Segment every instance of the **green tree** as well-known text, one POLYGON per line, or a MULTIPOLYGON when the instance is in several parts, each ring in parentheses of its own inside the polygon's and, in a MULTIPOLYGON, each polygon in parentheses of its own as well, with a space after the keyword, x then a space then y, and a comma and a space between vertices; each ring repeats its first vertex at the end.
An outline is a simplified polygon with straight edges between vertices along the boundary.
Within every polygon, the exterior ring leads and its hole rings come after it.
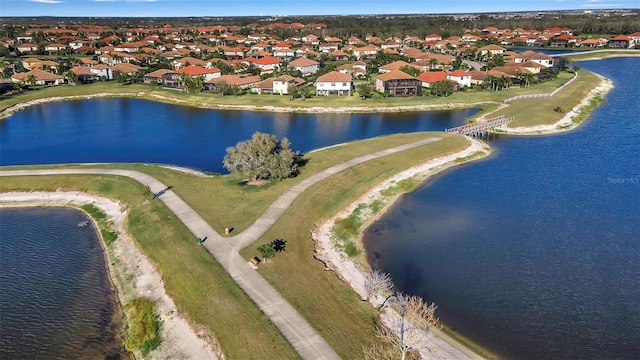
POLYGON ((420 75, 422 73, 419 69, 412 66, 405 65, 399 69, 409 75, 416 77, 420 75))
POLYGON ((444 80, 442 81, 436 82, 432 84, 431 93, 433 95, 437 97, 441 97, 442 96, 444 97, 452 95, 455 91, 455 83, 449 80, 444 80))
POLYGON ((183 86, 189 94, 190 93, 199 93, 201 92, 203 87, 204 81, 202 77, 192 77, 188 75, 183 73, 182 75, 181 73, 181 80, 183 84, 183 86))
POLYGON ((273 258, 276 254, 276 250, 273 242, 272 242, 258 246, 257 250, 258 250, 263 258, 268 259, 273 258))
POLYGON ((250 140, 239 142, 236 146, 227 148, 227 155, 225 155, 223 162, 224 167, 233 174, 246 178, 253 181, 262 180, 280 180, 295 176, 300 172, 301 156, 298 152, 291 151, 291 142, 286 138, 280 140, 274 135, 259 132, 255 132, 250 140))
POLYGON ((358 93, 363 100, 369 98, 371 98, 373 94, 373 87, 371 84, 367 83, 363 83, 356 86, 356 89, 358 93))

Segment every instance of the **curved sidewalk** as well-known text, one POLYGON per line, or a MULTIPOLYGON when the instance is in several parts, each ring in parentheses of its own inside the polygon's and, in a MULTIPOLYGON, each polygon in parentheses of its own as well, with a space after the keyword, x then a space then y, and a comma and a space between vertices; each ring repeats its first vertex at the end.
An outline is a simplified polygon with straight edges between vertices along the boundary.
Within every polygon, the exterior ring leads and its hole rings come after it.
POLYGON ((262 236, 283 214, 301 193, 317 183, 329 177, 353 166, 375 159, 431 143, 441 140, 441 138, 434 137, 419 141, 383 150, 355 158, 333 166, 318 173, 294 185, 277 198, 271 206, 255 221, 246 229, 237 235, 228 238, 236 249, 240 250, 250 245, 262 236))
POLYGON ((107 169, 65 169, 0 171, 0 176, 71 175, 87 174, 124 176, 133 179, 146 186, 155 194, 162 193, 159 198, 197 238, 208 238, 202 245, 206 248, 232 277, 278 328, 303 359, 339 359, 338 355, 310 325, 278 292, 239 255, 238 251, 254 242, 261 236, 277 221, 296 198, 304 191, 315 184, 341 171, 364 162, 441 140, 440 138, 430 138, 384 150, 355 158, 329 168, 304 180, 285 191, 248 229, 233 237, 223 238, 186 203, 165 185, 150 175, 135 170, 107 169))

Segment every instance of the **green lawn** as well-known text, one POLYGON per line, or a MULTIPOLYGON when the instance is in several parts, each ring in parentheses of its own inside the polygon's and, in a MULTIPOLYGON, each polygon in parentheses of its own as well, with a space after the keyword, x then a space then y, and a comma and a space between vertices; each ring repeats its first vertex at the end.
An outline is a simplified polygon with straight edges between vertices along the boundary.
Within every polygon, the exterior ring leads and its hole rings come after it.
POLYGON ((592 52, 580 53, 570 54, 566 59, 570 62, 578 61, 588 59, 602 59, 610 57, 623 56, 640 56, 640 50, 630 49, 626 51, 614 51, 592 52))
MULTIPOLYGON (((101 165, 97 167, 131 168, 149 173, 168 185, 219 231, 230 223, 239 230, 246 227, 266 209, 277 196, 294 183, 332 165, 357 156, 432 136, 442 136, 444 140, 357 166, 320 183, 305 192, 280 221, 262 240, 276 236, 287 240, 287 251, 277 256, 275 261, 264 268, 264 275, 311 323, 343 358, 361 358, 362 345, 370 341, 377 314, 331 273, 325 271, 313 258, 308 233, 314 222, 339 210, 373 185, 406 168, 431 158, 460 150, 466 146, 465 139, 438 133, 417 133, 396 135, 357 142, 308 154, 309 162, 300 178, 264 187, 242 187, 230 176, 198 177, 150 165, 101 165)), ((280 333, 212 257, 199 246, 190 233, 164 205, 157 201, 145 202, 150 196, 144 187, 130 179, 114 176, 68 175, 62 176, 13 177, 1 179, 0 191, 75 189, 120 200, 131 208, 126 226, 142 249, 161 272, 168 292, 192 322, 207 329, 220 343, 228 359, 297 358, 296 354, 280 333)), ((253 247, 243 255, 256 253, 253 247)))
POLYGON ((491 117, 502 115, 509 117, 515 117, 514 121, 509 124, 509 127, 524 127, 548 124, 552 124, 560 120, 566 113, 583 100, 586 95, 601 81, 597 76, 589 71, 580 70, 577 79, 552 97, 547 98, 527 99, 517 100, 510 102, 509 106, 492 114, 491 117), (562 112, 555 111, 556 107, 562 109, 562 112))

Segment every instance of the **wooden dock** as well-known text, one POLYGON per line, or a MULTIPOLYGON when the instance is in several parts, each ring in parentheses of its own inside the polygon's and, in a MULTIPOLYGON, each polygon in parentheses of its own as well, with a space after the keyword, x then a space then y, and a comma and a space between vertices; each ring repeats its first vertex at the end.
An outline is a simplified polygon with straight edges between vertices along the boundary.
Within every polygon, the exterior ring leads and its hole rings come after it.
POLYGON ((501 116, 488 120, 485 122, 464 125, 449 129, 444 130, 449 133, 460 135, 470 136, 477 137, 481 137, 488 133, 488 131, 505 125, 514 120, 514 117, 507 118, 503 116, 501 116))

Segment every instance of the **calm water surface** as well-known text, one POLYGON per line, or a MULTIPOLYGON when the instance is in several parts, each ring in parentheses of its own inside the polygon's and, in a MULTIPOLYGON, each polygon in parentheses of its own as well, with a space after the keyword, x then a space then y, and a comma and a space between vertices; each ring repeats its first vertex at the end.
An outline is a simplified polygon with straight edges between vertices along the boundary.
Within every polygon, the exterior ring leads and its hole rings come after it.
POLYGON ((19 208, 0 210, 0 359, 112 359, 129 358, 121 348, 121 312, 110 283, 101 245, 93 225, 79 228, 77 223, 89 220, 83 213, 77 210, 65 208, 19 208))
POLYGON ((479 110, 473 109, 416 113, 366 114, 300 114, 205 110, 135 99, 94 99, 38 105, 17 113, 0 122, 0 165, 42 164, 92 162, 138 162, 172 164, 223 173, 222 161, 226 148, 251 137, 254 132, 260 131, 290 138, 293 149, 303 152, 348 141, 390 134, 444 129, 460 125, 479 110))
POLYGON ((378 268, 390 273, 401 290, 420 295, 439 304, 439 316, 453 329, 508 359, 640 359, 640 114, 639 59, 617 58, 600 61, 578 63, 581 67, 597 72, 613 80, 616 87, 606 96, 607 100, 579 130, 566 134, 542 137, 501 137, 492 144, 498 151, 490 159, 453 169, 401 199, 389 212, 367 230, 365 240, 370 261, 378 268))

